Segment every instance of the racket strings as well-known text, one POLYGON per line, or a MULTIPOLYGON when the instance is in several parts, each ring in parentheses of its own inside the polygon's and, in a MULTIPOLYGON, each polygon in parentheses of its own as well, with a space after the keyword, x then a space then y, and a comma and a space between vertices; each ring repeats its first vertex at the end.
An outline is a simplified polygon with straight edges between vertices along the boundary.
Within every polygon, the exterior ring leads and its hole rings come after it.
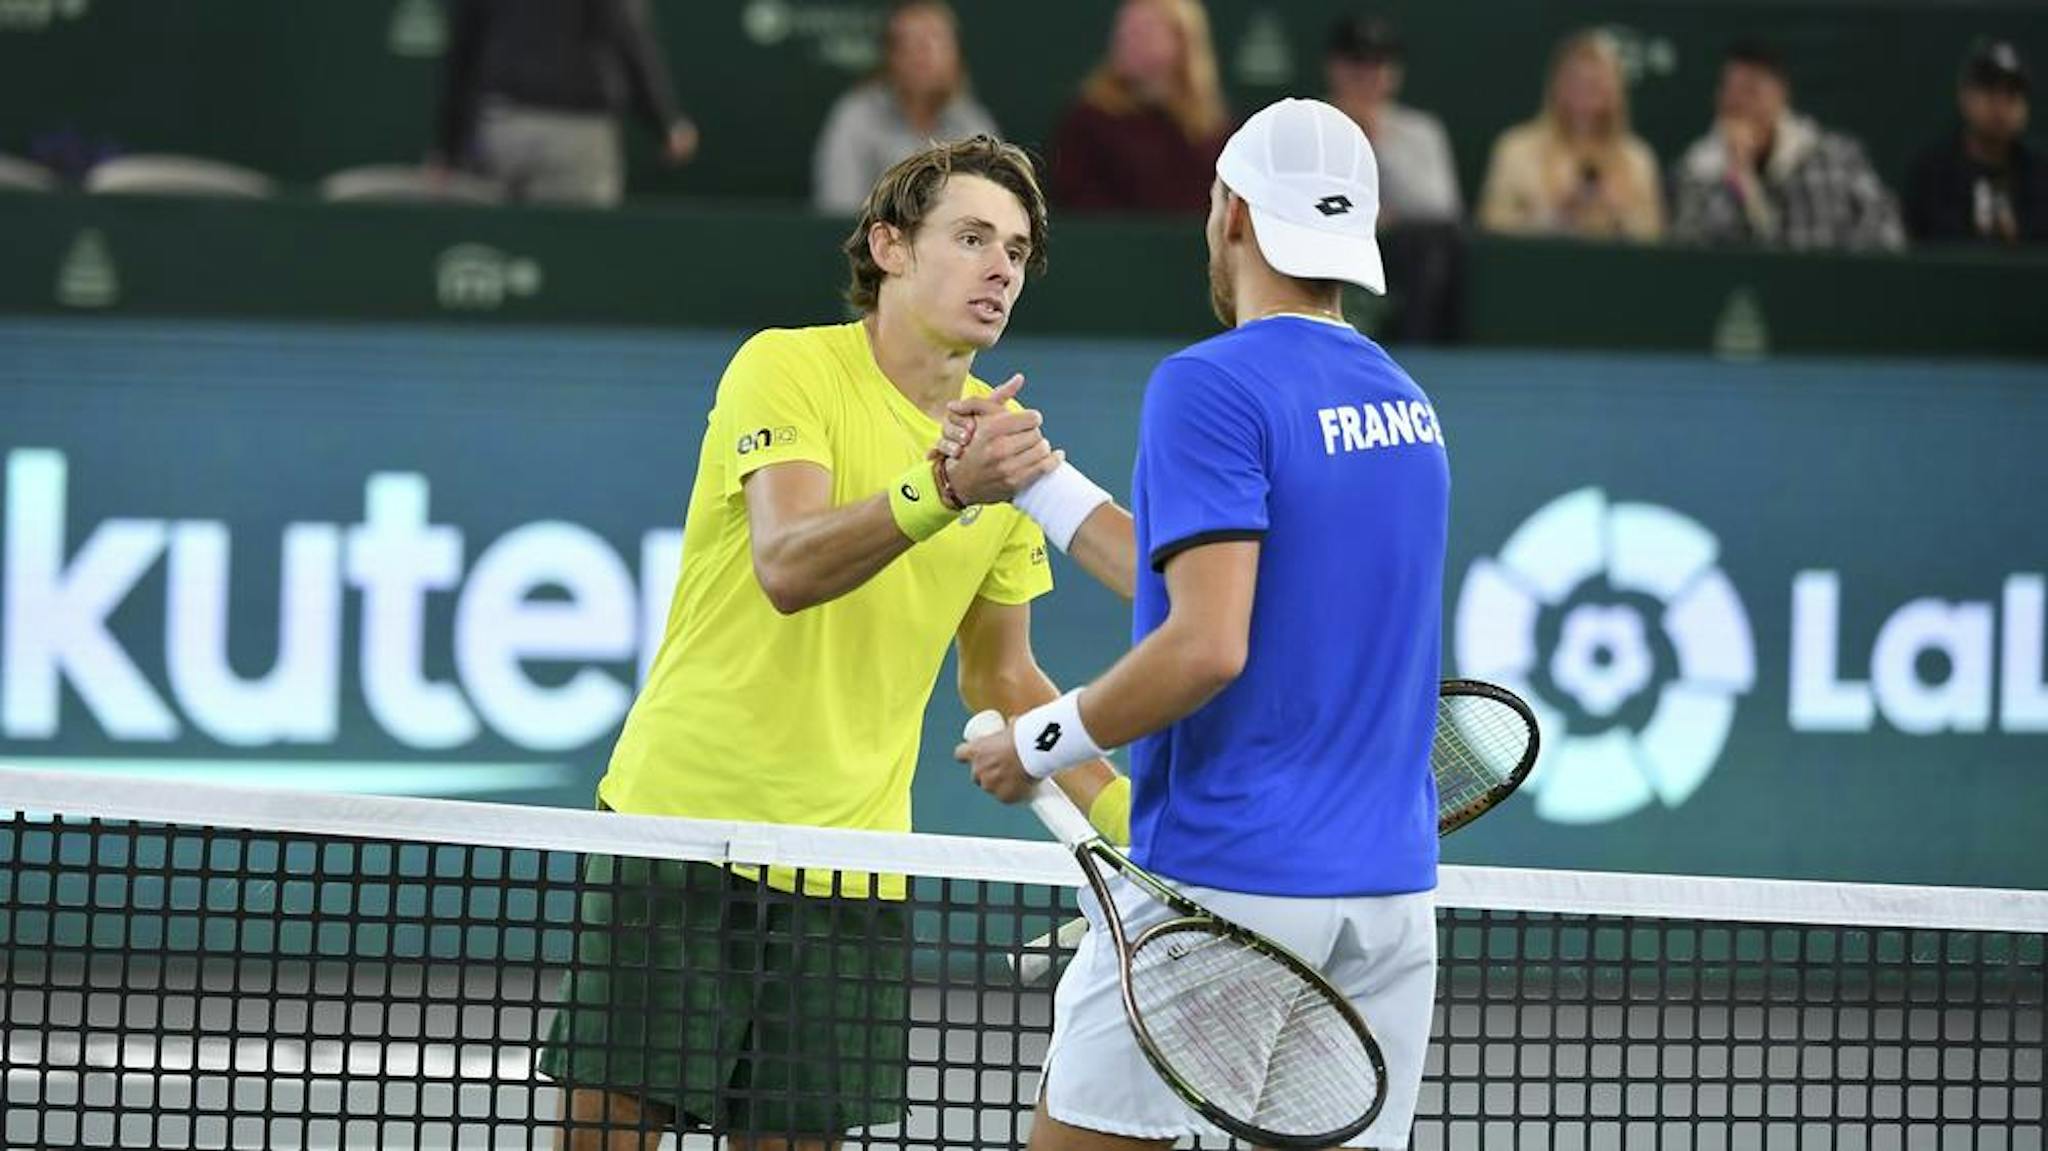
POLYGON ((1485 798, 1492 790, 1507 782, 1527 751, 1530 733, 1523 717, 1507 704, 1484 696, 1448 695, 1439 698, 1439 715, 1432 756, 1442 810, 1453 811, 1485 798))
POLYGON ((1223 1112, 1262 1129, 1283 1134, 1315 1134, 1341 1129, 1366 1113, 1380 1090, 1375 1066, 1344 1013, 1319 988, 1276 959, 1226 936, 1194 931, 1166 933, 1145 942, 1132 957, 1132 992, 1158 1055, 1187 1083, 1223 1112))

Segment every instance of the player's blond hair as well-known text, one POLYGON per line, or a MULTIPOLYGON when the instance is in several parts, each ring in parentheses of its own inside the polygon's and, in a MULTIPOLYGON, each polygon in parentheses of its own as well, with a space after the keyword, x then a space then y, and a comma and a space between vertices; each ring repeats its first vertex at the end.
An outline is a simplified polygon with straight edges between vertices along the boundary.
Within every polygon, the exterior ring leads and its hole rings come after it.
POLYGON ((854 227, 842 245, 850 266, 850 282, 845 294, 846 302, 864 314, 875 310, 885 273, 873 258, 868 236, 876 224, 888 224, 911 238, 938 201, 949 178, 958 174, 984 177, 1011 192, 1020 201, 1029 222, 1030 253, 1026 262, 1026 274, 1037 275, 1045 271, 1048 224, 1046 202, 1031 157, 1018 147, 982 133, 964 140, 933 145, 899 162, 884 173, 866 199, 854 227))

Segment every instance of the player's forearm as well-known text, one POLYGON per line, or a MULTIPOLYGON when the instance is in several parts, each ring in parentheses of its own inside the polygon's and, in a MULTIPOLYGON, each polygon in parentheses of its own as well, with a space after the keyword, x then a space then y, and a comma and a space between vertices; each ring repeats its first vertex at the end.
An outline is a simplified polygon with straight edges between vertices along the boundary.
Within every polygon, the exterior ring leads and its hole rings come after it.
POLYGON ((1128 601, 1135 595, 1136 549, 1133 521, 1129 512, 1115 506, 1111 495, 1068 462, 1063 464, 1015 495, 1010 502, 1041 526, 1049 543, 1067 553, 1100 582, 1128 601))
POLYGON ((830 601, 861 586, 914 545, 896 522, 885 493, 855 503, 837 507, 782 525, 769 537, 756 536, 753 542, 755 571, 770 602, 778 612, 789 614, 830 601))
MULTIPOLYGON (((1173 558, 1164 575, 1172 606, 1165 621, 1095 682, 1022 715, 1011 729, 1012 749, 1024 776, 1041 778, 1167 727, 1196 711, 1240 676, 1248 659, 1251 618, 1260 545, 1256 539, 1215 542, 1183 550, 1173 558)), ((1016 790, 991 774, 1006 799, 1016 790)))
POLYGON ((1069 556, 1093 577, 1126 601, 1134 598, 1137 560, 1133 518, 1129 513, 1111 502, 1100 505, 1085 519, 1067 549, 1069 556))
MULTIPOLYGON (((960 679, 961 699, 969 714, 993 709, 1006 717, 1013 717, 1054 699, 1060 694, 1057 685, 1032 661, 1027 665, 993 673, 971 669, 963 661, 960 679)), ((1082 812, 1089 812, 1104 789, 1115 780, 1117 772, 1106 760, 1094 759, 1066 770, 1054 777, 1055 781, 1082 812)))
POLYGON ((1084 690, 1079 701, 1082 722, 1098 747, 1115 748, 1162 729, 1196 711, 1236 679, 1246 660, 1246 645, 1217 631, 1171 618, 1084 690))

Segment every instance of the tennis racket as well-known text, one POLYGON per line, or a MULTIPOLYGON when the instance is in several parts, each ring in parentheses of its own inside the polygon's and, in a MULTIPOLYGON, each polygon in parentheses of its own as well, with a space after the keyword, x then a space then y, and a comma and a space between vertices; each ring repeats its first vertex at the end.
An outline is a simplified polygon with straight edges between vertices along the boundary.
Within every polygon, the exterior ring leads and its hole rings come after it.
MULTIPOLYGON (((1430 758, 1437 785, 1440 836, 1449 834, 1486 813, 1508 797, 1526 780, 1536 761, 1541 737, 1533 711, 1516 693, 1498 685, 1471 679, 1446 679, 1440 683, 1437 724, 1430 758)), ((1040 982, 1051 971, 1057 952, 1074 949, 1087 931, 1088 920, 1076 917, 1054 933, 1031 941, 1016 962, 1017 974, 1026 985, 1040 982)))
POLYGON ((1526 702, 1507 688, 1478 680, 1448 679, 1440 683, 1437 723, 1431 753, 1431 765, 1438 790, 1439 836, 1447 835, 1489 811, 1514 792, 1534 769, 1541 738, 1535 715, 1526 702))
MULTIPOLYGON (((1280 945, 1189 900, 1112 848, 1049 779, 1037 785, 1032 810, 1075 856, 1101 908, 1116 949, 1125 1012, 1142 1052, 1171 1088, 1214 1125, 1255 1145, 1274 1148, 1321 1148, 1341 1143, 1368 1127, 1383 1105, 1385 1065, 1379 1046, 1350 1002, 1318 972, 1280 945), (1177 914, 1129 939, 1107 882, 1111 869, 1177 914)), ((969 741, 1005 730, 1006 720, 988 710, 968 721, 965 734, 969 741)))

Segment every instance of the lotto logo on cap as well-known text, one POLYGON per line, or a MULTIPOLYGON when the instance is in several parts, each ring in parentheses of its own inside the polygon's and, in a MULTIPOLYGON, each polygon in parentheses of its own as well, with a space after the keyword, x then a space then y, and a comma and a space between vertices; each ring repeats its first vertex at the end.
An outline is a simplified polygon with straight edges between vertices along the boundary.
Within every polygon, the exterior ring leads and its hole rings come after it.
POLYGON ((1225 144, 1216 169, 1224 185, 1249 204, 1260 251, 1275 270, 1299 278, 1343 280, 1381 294, 1385 289, 1384 269, 1374 233, 1379 202, 1376 158, 1364 133, 1354 121, 1333 106, 1317 100, 1283 99, 1254 114, 1225 144))

